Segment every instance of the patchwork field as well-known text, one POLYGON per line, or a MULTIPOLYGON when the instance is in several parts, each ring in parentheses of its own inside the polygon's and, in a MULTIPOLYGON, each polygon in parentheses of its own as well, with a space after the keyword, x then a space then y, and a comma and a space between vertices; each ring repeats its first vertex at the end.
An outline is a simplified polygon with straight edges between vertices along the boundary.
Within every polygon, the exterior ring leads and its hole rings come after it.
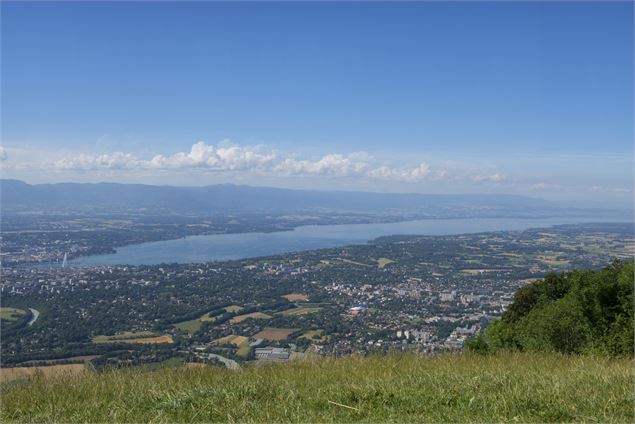
POLYGON ((214 343, 218 345, 225 345, 230 344, 238 348, 236 355, 243 358, 247 358, 251 352, 251 348, 249 345, 249 338, 244 336, 234 335, 230 335, 214 340, 214 343))
MULTIPOLYGON (((180 330, 189 332, 190 333, 194 333, 198 331, 201 327, 203 322, 212 322, 216 320, 217 316, 211 316, 209 311, 198 318, 194 319, 173 324, 174 327, 180 330)), ((233 305, 225 308, 226 312, 236 312, 243 308, 236 305, 233 305)))
POLYGON ((248 314, 240 315, 235 317, 230 320, 230 323, 238 323, 251 318, 254 319, 269 319, 273 318, 269 315, 265 314, 261 312, 254 312, 248 314))
POLYGON ((308 296, 306 294, 292 293, 290 294, 284 295, 281 297, 285 298, 291 302, 306 301, 308 300, 308 296))
POLYGON ((244 343, 248 341, 248 338, 244 336, 236 335, 230 335, 214 340, 214 343, 218 345, 222 345, 231 344, 237 347, 239 347, 244 343))
POLYGON ((37 375, 40 375, 46 378, 63 376, 68 375, 79 375, 85 372, 86 369, 84 363, 80 364, 65 364, 45 366, 29 367, 0 368, 0 382, 5 382, 20 379, 33 377, 37 375))
POLYGON ((265 327, 263 330, 253 336, 254 339, 262 339, 270 341, 279 341, 284 340, 291 334, 301 329, 297 328, 285 328, 265 327))
POLYGON ((0 307, 0 318, 4 320, 10 321, 14 321, 25 315, 27 312, 24 310, 18 308, 8 307, 0 307))
POLYGON ((282 312, 280 314, 284 316, 296 316, 309 314, 317 312, 321 310, 323 308, 319 307, 297 307, 295 308, 289 309, 282 312))

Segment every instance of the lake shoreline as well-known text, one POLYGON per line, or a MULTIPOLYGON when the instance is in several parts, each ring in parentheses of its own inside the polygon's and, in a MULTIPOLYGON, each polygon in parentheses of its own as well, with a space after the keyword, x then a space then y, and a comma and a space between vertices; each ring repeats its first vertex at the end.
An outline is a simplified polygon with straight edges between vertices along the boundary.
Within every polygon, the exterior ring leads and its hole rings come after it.
MULTIPOLYGON (((527 218, 431 218, 401 221, 382 221, 369 223, 341 224, 323 224, 303 225, 278 231, 260 231, 195 235, 177 238, 144 242, 117 247, 114 252, 101 254, 80 256, 68 260, 67 267, 71 268, 116 265, 155 265, 167 263, 202 263, 249 259, 314 250, 370 243, 379 238, 393 235, 416 236, 420 235, 439 236, 470 234, 498 231, 523 231, 532 228, 548 228, 555 225, 603 223, 631 223, 622 217, 575 216, 555 216, 527 218)), ((63 264, 59 263, 34 263, 6 266, 7 269, 14 268, 30 269, 47 268, 61 268, 63 264)))

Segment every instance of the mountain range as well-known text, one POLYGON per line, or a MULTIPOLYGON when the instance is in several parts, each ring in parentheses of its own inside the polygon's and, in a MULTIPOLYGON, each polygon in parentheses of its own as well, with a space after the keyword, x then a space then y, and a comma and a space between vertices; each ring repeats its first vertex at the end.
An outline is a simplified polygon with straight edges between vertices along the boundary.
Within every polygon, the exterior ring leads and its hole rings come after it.
POLYGON ((561 207, 556 203, 537 198, 503 194, 438 194, 390 193, 301 190, 226 184, 197 187, 162 186, 135 184, 105 183, 77 183, 29 184, 19 180, 3 179, 0 183, 1 208, 3 212, 20 211, 50 212, 55 211, 93 211, 110 212, 133 211, 147 213, 174 213, 200 215, 211 215, 223 213, 280 213, 303 212, 394 213, 403 213, 436 216, 501 216, 508 215, 521 216, 550 213, 575 212, 574 209, 561 207))

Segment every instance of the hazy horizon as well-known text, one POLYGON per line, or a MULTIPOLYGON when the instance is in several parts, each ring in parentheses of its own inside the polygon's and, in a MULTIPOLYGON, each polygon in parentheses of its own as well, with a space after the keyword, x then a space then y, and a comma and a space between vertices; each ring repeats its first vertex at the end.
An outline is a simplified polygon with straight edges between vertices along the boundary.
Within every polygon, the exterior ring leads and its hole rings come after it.
POLYGON ((440 194, 514 194, 559 201, 633 208, 633 4, 629 2, 603 3, 580 2, 524 3, 187 3, 2 3, 2 136, 0 154, 1 177, 33 182, 112 182, 183 186, 197 186, 227 183, 297 189, 440 194))

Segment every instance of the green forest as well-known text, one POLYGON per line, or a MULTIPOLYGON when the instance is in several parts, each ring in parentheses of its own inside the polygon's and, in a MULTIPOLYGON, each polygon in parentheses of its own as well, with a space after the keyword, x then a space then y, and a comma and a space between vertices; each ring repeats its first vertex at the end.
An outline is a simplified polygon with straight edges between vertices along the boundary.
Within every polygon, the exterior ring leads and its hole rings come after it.
POLYGON ((503 350, 538 351, 550 351, 568 354, 590 354, 616 357, 633 355, 634 335, 633 299, 634 275, 633 262, 627 263, 616 261, 600 271, 578 270, 567 273, 553 274, 517 290, 513 302, 500 319, 491 323, 483 334, 467 343, 468 350, 485 353, 503 350))

